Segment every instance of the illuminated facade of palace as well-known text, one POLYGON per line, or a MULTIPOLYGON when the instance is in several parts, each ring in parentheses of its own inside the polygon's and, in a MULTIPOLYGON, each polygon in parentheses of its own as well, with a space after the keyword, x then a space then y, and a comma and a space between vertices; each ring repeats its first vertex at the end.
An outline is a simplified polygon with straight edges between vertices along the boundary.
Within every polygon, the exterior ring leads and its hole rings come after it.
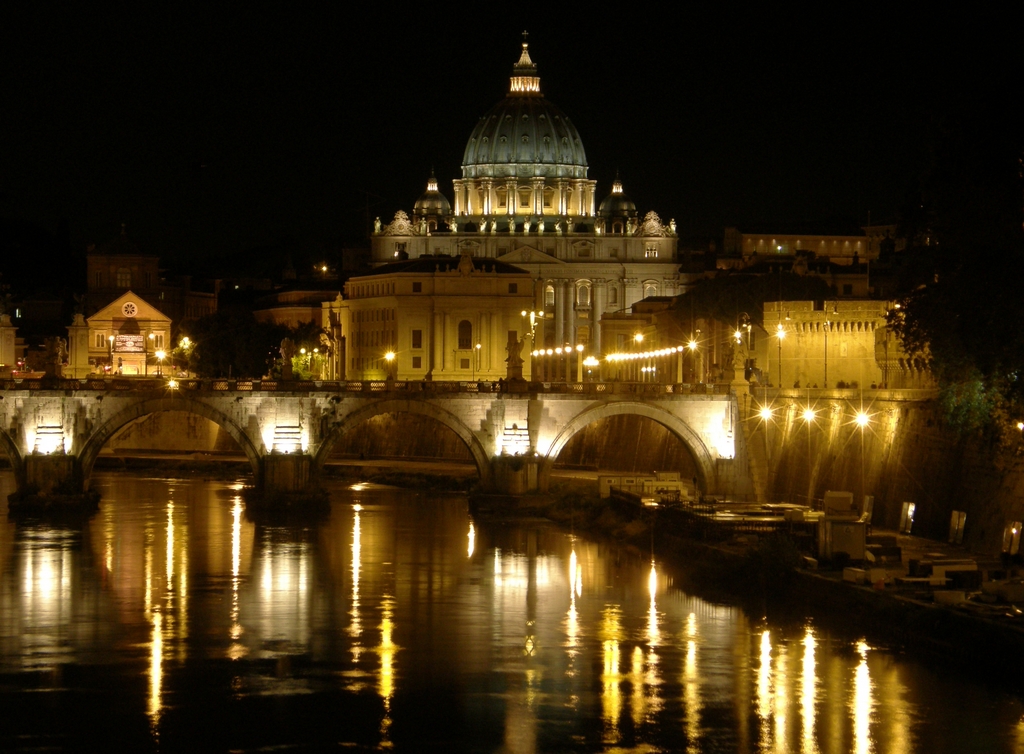
MULTIPOLYGON (((509 337, 521 342, 529 333, 530 321, 521 314, 532 305, 532 277, 525 271, 496 260, 478 259, 466 253, 460 257, 424 257, 394 262, 351 277, 345 285, 344 296, 323 304, 323 325, 329 339, 328 378, 333 379, 366 380, 396 379, 400 380, 495 381, 507 375, 506 362, 509 337)), ((524 349, 524 377, 530 379, 529 359, 524 349)))
POLYGON ((588 354, 599 355, 603 349, 600 320, 605 313, 620 311, 649 296, 670 296, 680 292, 675 221, 664 224, 654 211, 641 217, 617 178, 608 197, 597 204, 597 182, 588 177, 589 168, 580 135, 570 119, 542 96, 538 73, 524 41, 520 58, 514 66, 507 96, 482 117, 470 135, 462 163, 462 177, 453 181, 454 204, 440 192, 433 174, 410 216, 401 210, 388 225, 376 221, 372 241, 372 261, 376 266, 400 260, 442 255, 457 258, 465 254, 506 263, 527 271, 531 279, 530 301, 525 308, 543 313, 531 348, 583 344, 588 354))

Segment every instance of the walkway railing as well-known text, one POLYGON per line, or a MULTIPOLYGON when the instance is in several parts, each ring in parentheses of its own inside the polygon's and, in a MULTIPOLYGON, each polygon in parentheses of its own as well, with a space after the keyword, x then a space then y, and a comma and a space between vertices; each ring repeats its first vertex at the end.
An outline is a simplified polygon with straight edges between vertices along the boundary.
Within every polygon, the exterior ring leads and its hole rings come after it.
POLYGON ((492 393, 526 394, 638 395, 649 396, 672 395, 729 395, 731 386, 727 383, 717 384, 674 384, 619 382, 591 382, 577 383, 543 382, 441 381, 397 381, 375 380, 353 381, 287 381, 271 380, 128 377, 108 378, 91 377, 82 379, 47 378, 37 379, 0 379, 0 390, 151 392, 161 390, 181 392, 255 392, 302 393, 324 392, 343 393, 417 393, 440 394, 492 393))

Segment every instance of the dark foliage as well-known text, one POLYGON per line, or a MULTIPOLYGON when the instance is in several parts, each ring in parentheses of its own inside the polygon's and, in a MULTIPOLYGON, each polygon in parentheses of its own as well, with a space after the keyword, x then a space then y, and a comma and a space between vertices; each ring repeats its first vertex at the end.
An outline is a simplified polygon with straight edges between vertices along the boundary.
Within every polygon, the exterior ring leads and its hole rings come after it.
POLYGON ((694 329, 690 319, 713 319, 723 322, 737 322, 745 312, 752 323, 763 327, 763 303, 770 301, 787 300, 822 301, 834 295, 826 282, 818 276, 804 276, 788 272, 773 274, 752 274, 720 272, 716 277, 701 280, 694 289, 676 300, 674 312, 683 329, 694 329))
POLYGON ((237 377, 261 377, 270 373, 279 355, 281 341, 292 334, 289 328, 280 325, 258 322, 251 313, 237 309, 226 309, 202 318, 191 325, 186 333, 194 343, 189 366, 200 377, 208 378, 237 377))
POLYGON ((1020 299, 1018 275, 1024 264, 1022 157, 1024 153, 1024 139, 986 123, 986 130, 960 127, 945 130, 936 137, 931 166, 902 213, 900 233, 909 242, 899 280, 899 307, 890 314, 891 323, 909 352, 925 356, 940 386, 947 422, 966 432, 988 426, 1007 430, 1024 412, 1024 339, 1020 331, 1020 299))

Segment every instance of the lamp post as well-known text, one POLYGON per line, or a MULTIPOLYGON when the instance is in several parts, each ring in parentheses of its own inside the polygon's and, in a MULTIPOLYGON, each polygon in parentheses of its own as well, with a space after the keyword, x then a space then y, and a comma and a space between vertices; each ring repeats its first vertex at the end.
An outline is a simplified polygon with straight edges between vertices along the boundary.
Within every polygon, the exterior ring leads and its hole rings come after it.
POLYGON ((870 422, 870 416, 862 410, 856 414, 855 421, 860 429, 860 490, 861 500, 863 501, 865 497, 864 471, 865 467, 864 454, 864 431, 870 422))
POLYGON ((481 343, 476 343, 474 347, 475 352, 474 356, 474 360, 473 381, 476 382, 476 372, 478 371, 480 364, 479 364, 482 345, 481 343))
MULTIPOLYGON (((148 336, 149 346, 150 350, 152 350, 155 344, 155 334, 151 332, 148 336)), ((148 375, 148 352, 144 359, 144 372, 147 377, 148 375)))
POLYGON ((107 337, 108 343, 108 360, 110 364, 110 372, 113 373, 113 345, 115 339, 113 335, 107 337))
MULTIPOLYGON (((634 343, 638 353, 642 347, 644 336, 641 332, 634 333, 634 343)), ((640 360, 638 355, 635 377, 636 381, 642 381, 642 366, 639 362, 640 360)))
POLYGON ((786 334, 781 321, 777 325, 778 350, 779 352, 778 357, 779 367, 778 365, 779 379, 778 387, 782 390, 782 342, 784 339, 786 334))
POLYGON ((386 381, 393 381, 392 369, 395 359, 395 355, 394 351, 389 351, 384 354, 384 358, 386 363, 386 381))
POLYGON ((575 348, 576 352, 577 373, 577 377, 576 381, 579 383, 583 383, 583 372, 584 360, 583 355, 584 348, 583 344, 577 344, 575 348))
POLYGON ((157 350, 154 355, 155 355, 158 361, 158 376, 162 376, 162 362, 166 355, 166 353, 162 350, 157 350))

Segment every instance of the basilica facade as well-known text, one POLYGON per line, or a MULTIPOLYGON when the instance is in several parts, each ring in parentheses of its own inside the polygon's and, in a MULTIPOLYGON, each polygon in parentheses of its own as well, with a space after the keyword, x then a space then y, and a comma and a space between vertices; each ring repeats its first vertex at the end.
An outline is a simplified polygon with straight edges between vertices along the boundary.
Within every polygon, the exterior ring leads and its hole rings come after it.
POLYGON ((536 349, 582 345, 588 355, 598 356, 615 347, 602 341, 601 316, 620 311, 649 296, 670 296, 681 292, 674 219, 666 224, 652 211, 642 217, 617 178, 606 198, 598 204, 598 183, 591 177, 581 137, 572 121, 542 95, 539 74, 525 41, 511 75, 507 95, 484 115, 468 137, 459 178, 453 179, 453 202, 440 191, 434 175, 410 213, 399 210, 389 224, 376 220, 372 238, 372 262, 379 266, 404 260, 469 256, 477 260, 492 260, 524 270, 530 275, 529 307, 538 315, 526 353, 536 349))

